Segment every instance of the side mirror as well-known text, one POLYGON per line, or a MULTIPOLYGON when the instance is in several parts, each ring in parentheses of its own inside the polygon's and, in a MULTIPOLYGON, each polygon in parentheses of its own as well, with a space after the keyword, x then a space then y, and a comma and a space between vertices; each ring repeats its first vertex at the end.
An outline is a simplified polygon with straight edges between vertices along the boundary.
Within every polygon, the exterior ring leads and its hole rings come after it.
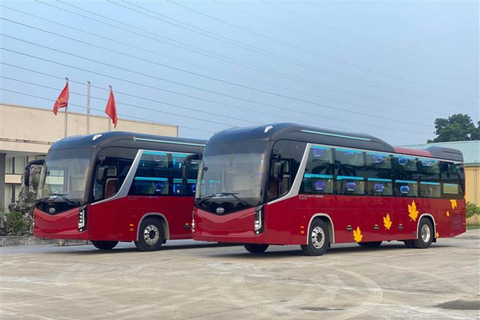
POLYGON ((272 175, 274 180, 278 181, 282 181, 283 179, 283 175, 284 171, 285 163, 284 161, 274 161, 273 164, 272 175))
POLYGON ((100 182, 104 181, 107 176, 108 167, 106 166, 99 166, 97 170, 97 181, 100 182))
POLYGON ((185 185, 188 181, 188 167, 192 164, 197 164, 200 159, 200 155, 196 154, 188 156, 187 156, 184 161, 182 167, 182 181, 185 185))

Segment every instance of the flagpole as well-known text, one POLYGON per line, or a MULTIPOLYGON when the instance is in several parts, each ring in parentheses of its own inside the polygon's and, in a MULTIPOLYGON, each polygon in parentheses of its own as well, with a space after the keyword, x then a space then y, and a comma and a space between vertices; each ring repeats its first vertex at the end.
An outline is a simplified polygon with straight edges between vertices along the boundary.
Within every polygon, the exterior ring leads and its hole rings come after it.
MULTIPOLYGON (((108 119, 108 130, 110 133, 111 129, 111 120, 110 118, 106 118, 108 119)), ((113 86, 109 85, 110 91, 111 92, 113 91, 112 87, 113 86)))
MULTIPOLYGON (((67 128, 68 112, 68 104, 65 108, 65 113, 64 130, 64 136, 66 139, 67 135, 67 128)), ((67 85, 69 80, 68 77, 65 77, 67 83, 67 85)))
POLYGON ((86 127, 87 136, 90 132, 90 88, 91 84, 90 81, 87 81, 87 129, 86 127))

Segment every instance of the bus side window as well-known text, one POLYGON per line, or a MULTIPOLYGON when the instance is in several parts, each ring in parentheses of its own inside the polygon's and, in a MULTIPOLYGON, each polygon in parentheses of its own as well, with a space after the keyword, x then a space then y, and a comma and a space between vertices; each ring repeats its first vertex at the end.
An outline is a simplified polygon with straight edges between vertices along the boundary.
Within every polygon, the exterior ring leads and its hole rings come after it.
POLYGON ((374 196, 392 196, 393 192, 393 188, 392 177, 393 173, 392 164, 392 156, 388 154, 384 153, 374 152, 366 152, 366 168, 365 175, 367 179, 367 185, 366 194, 374 196))
POLYGON ((272 176, 272 172, 271 171, 269 177, 268 194, 268 200, 270 201, 281 197, 285 195, 289 192, 293 182, 292 177, 292 164, 295 160, 292 157, 292 153, 290 150, 291 144, 295 144, 295 142, 282 140, 275 143, 272 150, 273 154, 271 158, 270 165, 271 170, 273 170, 273 163, 276 161, 283 161, 284 164, 283 179, 280 181, 275 180, 272 176))
POLYGON ((169 181, 169 153, 153 151, 145 151, 142 155, 130 189, 129 194, 138 195, 168 195, 170 186, 169 181))
POLYGON ((447 199, 463 199, 464 191, 464 178, 463 165, 450 162, 442 161, 440 167, 441 167, 442 193, 441 197, 447 199))
POLYGON ((333 152, 331 148, 322 146, 312 146, 309 151, 309 154, 304 173, 300 190, 300 193, 313 194, 331 194, 334 192, 333 175, 334 168, 333 165, 333 152))

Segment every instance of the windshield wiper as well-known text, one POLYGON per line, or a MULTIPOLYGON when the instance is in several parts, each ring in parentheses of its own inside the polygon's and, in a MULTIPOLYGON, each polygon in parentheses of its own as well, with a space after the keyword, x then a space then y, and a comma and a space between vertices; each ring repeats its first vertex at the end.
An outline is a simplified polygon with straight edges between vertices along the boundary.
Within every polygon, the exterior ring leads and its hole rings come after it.
POLYGON ((198 200, 198 203, 196 198, 195 200, 196 202, 197 207, 198 206, 204 202, 214 197, 216 195, 214 194, 207 196, 198 200))
POLYGON ((242 203, 247 205, 251 205, 248 202, 242 199, 237 196, 238 193, 222 192, 223 193, 218 193, 207 196, 199 200, 196 204, 198 206, 204 202, 214 197, 222 197, 231 196, 242 203))
POLYGON ((242 199, 237 196, 238 193, 231 193, 227 192, 223 192, 219 195, 222 196, 231 196, 235 198, 237 200, 247 205, 249 205, 251 204, 246 201, 242 199))
POLYGON ((66 193, 53 193, 49 195, 51 196, 49 197, 53 197, 58 196, 67 202, 68 204, 72 206, 76 204, 70 200, 66 197, 66 193))
POLYGON ((47 201, 50 197, 43 197, 45 198, 41 198, 37 200, 36 201, 35 207, 36 206, 37 206, 47 201))

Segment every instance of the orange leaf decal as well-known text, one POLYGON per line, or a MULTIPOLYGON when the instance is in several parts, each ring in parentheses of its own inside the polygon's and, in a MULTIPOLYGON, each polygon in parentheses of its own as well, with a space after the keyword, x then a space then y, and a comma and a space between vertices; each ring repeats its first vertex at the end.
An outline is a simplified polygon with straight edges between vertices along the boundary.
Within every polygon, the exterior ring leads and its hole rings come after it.
POLYGON ((452 210, 456 208, 457 206, 457 201, 456 199, 452 199, 451 201, 450 199, 452 210))
POLYGON ((384 227, 385 225, 386 230, 390 230, 392 224, 392 220, 391 222, 390 217, 388 213, 387 213, 386 217, 383 217, 384 227))
POLYGON ((440 233, 436 232, 436 238, 439 238, 439 234, 440 233))
POLYGON ((357 229, 353 231, 353 237, 356 242, 361 242, 363 237, 363 234, 362 236, 361 231, 359 227, 357 227, 357 229))
POLYGON ((447 217, 451 216, 450 215, 450 212, 448 210, 446 213, 447 217))
POLYGON ((416 205, 414 201, 412 201, 412 204, 408 206, 409 217, 414 221, 416 221, 417 218, 419 213, 417 210, 416 205))

